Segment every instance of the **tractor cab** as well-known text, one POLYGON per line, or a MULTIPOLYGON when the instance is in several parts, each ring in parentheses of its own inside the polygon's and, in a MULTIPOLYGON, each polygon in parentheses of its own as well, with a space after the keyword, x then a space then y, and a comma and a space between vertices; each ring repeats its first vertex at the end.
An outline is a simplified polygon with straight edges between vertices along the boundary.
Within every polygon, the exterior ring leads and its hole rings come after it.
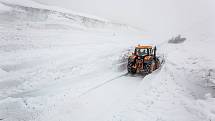
POLYGON ((156 47, 153 48, 152 46, 141 45, 137 45, 139 46, 136 46, 134 51, 134 55, 141 57, 148 56, 152 56, 156 53, 153 52, 156 51, 156 47))

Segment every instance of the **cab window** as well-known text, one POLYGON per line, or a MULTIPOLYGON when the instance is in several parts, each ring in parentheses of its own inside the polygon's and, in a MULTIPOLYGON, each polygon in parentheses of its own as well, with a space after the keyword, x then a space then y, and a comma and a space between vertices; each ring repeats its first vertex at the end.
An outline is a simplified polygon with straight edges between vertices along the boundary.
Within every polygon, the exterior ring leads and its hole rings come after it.
POLYGON ((153 55, 153 49, 149 49, 149 55, 153 55))
POLYGON ((139 56, 144 56, 148 54, 148 49, 141 49, 137 48, 136 50, 136 54, 139 56))

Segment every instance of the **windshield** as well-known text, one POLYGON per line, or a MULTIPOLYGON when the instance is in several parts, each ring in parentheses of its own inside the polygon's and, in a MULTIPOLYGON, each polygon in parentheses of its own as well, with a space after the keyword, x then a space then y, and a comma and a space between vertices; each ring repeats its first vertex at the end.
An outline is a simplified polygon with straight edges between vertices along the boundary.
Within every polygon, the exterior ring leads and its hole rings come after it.
POLYGON ((136 52, 136 54, 139 56, 144 56, 148 54, 147 50, 148 51, 147 49, 138 49, 137 47, 136 52))

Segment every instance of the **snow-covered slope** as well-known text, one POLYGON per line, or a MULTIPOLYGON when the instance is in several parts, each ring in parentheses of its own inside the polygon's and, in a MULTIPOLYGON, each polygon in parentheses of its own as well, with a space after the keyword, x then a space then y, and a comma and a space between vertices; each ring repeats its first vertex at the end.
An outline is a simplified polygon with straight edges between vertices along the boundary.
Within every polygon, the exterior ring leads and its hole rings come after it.
MULTIPOLYGON (((115 121, 215 121, 214 93, 215 59, 213 54, 214 48, 212 25, 204 32, 200 31, 193 34, 192 31, 183 33, 186 37, 186 41, 178 44, 168 43, 167 39, 162 41, 154 41, 158 46, 159 53, 165 57, 165 63, 161 69, 145 77, 137 76, 131 76, 126 74, 126 57, 131 47, 139 43, 149 41, 138 41, 140 37, 138 32, 133 28, 126 25, 118 24, 92 16, 87 16, 58 8, 41 5, 27 0, 13 1, 15 0, 1 0, 0 5, 0 111, 0 120, 9 121, 115 121)), ((201 24, 203 28, 211 21, 201 24)))
POLYGON ((107 30, 109 29, 118 31, 121 30, 133 30, 133 31, 137 30, 124 24, 115 23, 110 21, 93 16, 82 14, 67 10, 54 7, 50 7, 34 3, 34 2, 27 0, 23 1, 3 0, 1 1, 2 10, 3 8, 1 15, 1 21, 6 22, 10 21, 19 22, 28 22, 31 26, 39 28, 44 27, 48 27, 57 29, 60 28, 69 29, 67 28, 86 29, 98 29, 107 30), (31 25, 30 22, 35 22, 31 25))

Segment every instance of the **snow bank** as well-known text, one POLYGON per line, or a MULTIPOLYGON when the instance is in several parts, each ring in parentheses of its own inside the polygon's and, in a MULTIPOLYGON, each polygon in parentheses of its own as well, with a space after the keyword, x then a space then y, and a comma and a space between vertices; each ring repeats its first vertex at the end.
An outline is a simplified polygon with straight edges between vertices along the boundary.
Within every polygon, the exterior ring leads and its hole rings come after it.
POLYGON ((11 9, 11 8, 2 4, 1 2, 0 4, 0 13, 8 11, 12 10, 11 9))
POLYGON ((55 6, 49 6, 41 4, 38 3, 31 0, 18 0, 20 1, 14 0, 0 0, 0 2, 2 2, 8 4, 23 6, 28 7, 41 9, 45 9, 55 11, 66 13, 72 13, 76 15, 84 16, 90 18, 98 19, 99 20, 108 22, 109 20, 95 16, 82 13, 77 12, 67 9, 62 8, 55 6))
POLYGON ((117 23, 113 22, 93 16, 79 13, 69 10, 62 9, 54 7, 47 6, 36 3, 30 0, 22 0, 18 1, 10 0, 1 0, 2 4, 12 9, 14 11, 12 11, 7 14, 2 15, 2 18, 6 18, 7 22, 9 18, 13 20, 11 21, 29 21, 38 22, 47 21, 49 25, 54 25, 58 26, 55 28, 64 26, 64 28, 83 29, 99 29, 104 31, 105 29, 107 30, 109 29, 114 30, 112 29, 123 31, 136 31, 137 33, 137 29, 124 24, 117 23), (60 25, 58 24, 63 24, 63 25, 59 26, 56 25, 60 25))

